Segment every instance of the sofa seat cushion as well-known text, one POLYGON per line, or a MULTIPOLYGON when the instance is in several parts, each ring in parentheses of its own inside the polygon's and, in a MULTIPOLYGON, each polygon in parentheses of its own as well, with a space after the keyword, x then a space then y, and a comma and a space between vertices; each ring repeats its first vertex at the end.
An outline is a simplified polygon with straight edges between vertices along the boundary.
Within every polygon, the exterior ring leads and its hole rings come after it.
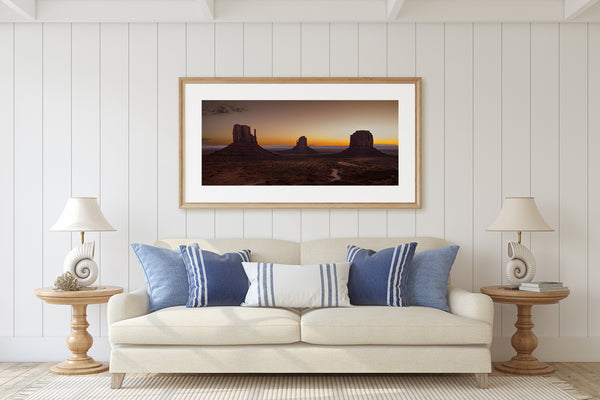
POLYGON ((299 312, 294 310, 279 308, 257 308, 234 306, 222 306, 195 308, 187 308, 183 306, 177 306, 163 309, 140 317, 123 320, 113 323, 110 328, 110 340, 112 344, 190 345, 237 345, 260 344, 281 344, 294 343, 300 341, 300 332, 299 328, 300 318, 299 312))
POLYGON ((301 317, 301 340, 308 343, 322 345, 457 345, 490 344, 492 339, 492 329, 490 325, 484 322, 461 317, 437 309, 425 307, 356 306, 349 308, 328 308, 308 310, 304 311, 301 317))

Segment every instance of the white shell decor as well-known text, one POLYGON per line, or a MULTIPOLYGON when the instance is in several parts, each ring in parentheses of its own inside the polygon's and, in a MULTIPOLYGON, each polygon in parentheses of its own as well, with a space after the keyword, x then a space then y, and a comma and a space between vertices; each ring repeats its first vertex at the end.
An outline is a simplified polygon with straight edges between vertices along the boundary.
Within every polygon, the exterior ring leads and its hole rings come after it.
POLYGON ((531 252, 524 246, 516 242, 508 242, 508 246, 507 250, 509 259, 506 266, 506 277, 509 283, 515 286, 519 286, 523 282, 531 282, 536 272, 536 267, 535 260, 531 252))
POLYGON ((79 287, 88 286, 96 281, 98 274, 98 267, 96 263, 93 259, 94 255, 95 243, 94 241, 91 242, 87 242, 72 249, 64 260, 64 270, 72 273, 79 281, 79 287))

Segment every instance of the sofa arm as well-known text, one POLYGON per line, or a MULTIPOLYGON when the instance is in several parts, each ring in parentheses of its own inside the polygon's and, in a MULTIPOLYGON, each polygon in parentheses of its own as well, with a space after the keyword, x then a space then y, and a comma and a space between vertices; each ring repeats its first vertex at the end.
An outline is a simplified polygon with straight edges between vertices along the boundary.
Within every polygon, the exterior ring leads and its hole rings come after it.
POLYGON ((493 326, 494 310, 493 302, 489 296, 479 293, 473 293, 457 287, 450 286, 448 289, 448 303, 451 313, 460 316, 472 319, 481 320, 493 326))
POLYGON ((117 294, 109 299, 107 313, 107 318, 109 327, 114 323, 119 321, 144 315, 149 312, 149 298, 146 287, 144 287, 133 292, 117 294))

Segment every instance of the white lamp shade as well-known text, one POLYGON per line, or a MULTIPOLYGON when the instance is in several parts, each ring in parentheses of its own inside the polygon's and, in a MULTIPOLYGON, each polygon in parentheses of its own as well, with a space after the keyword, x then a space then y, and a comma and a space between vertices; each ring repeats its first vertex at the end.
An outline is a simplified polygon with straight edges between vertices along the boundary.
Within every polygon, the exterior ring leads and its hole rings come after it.
POLYGON ((530 232, 546 231, 554 231, 543 219, 538 210, 533 197, 507 197, 504 201, 503 207, 493 223, 485 230, 490 231, 530 232))
POLYGON ((58 220, 50 229, 50 231, 85 232, 112 231, 116 231, 109 223, 101 212, 97 199, 93 197, 73 197, 68 199, 64 209, 58 220))

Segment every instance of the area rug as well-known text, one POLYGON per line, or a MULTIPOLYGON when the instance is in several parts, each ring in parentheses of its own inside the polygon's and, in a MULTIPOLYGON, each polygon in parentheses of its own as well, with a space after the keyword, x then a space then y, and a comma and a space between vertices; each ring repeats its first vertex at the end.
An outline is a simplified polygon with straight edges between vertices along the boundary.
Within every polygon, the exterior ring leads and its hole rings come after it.
POLYGON ((411 400, 415 399, 442 400, 474 399, 491 400, 538 400, 568 400, 589 398, 568 393, 569 388, 543 377, 505 376, 489 377, 489 389, 478 389, 473 376, 465 375, 212 375, 178 374, 176 375, 126 376, 122 389, 110 390, 110 377, 106 375, 100 376, 47 376, 13 397, 20 400, 76 400, 89 399, 142 400, 193 399, 197 400, 285 399, 293 400, 306 399, 386 399, 411 400))

